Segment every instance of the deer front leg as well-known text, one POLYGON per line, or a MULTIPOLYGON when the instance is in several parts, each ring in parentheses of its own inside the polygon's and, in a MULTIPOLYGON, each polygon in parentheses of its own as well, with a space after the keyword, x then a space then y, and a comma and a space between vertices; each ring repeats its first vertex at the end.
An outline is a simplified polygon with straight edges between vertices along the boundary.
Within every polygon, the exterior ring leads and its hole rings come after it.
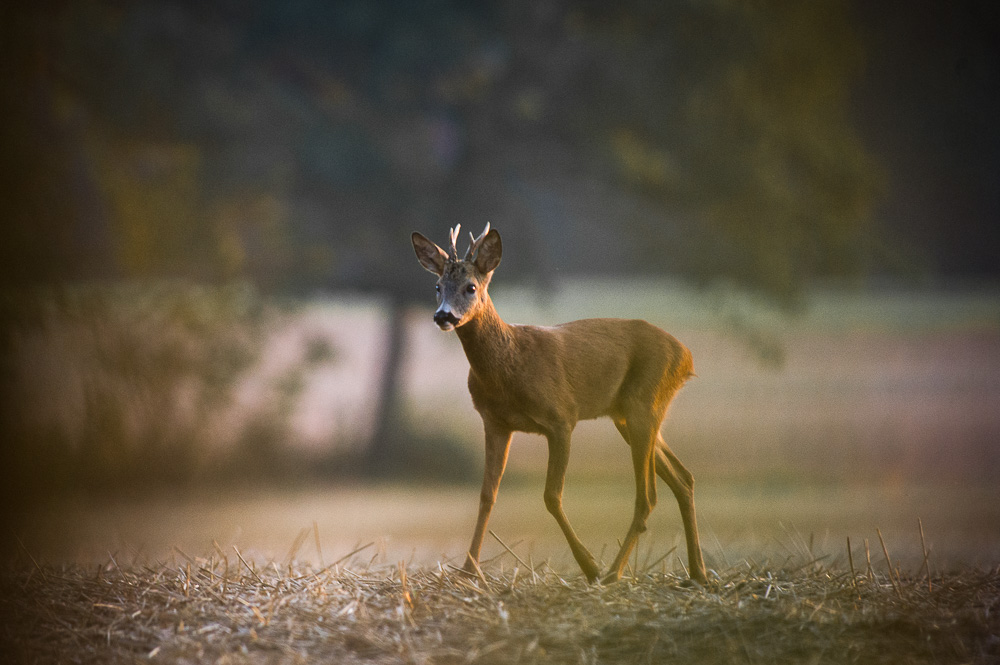
POLYGON ((549 455, 544 497, 546 507, 556 520, 568 542, 575 559, 590 583, 596 581, 599 574, 599 569, 592 555, 579 539, 569 522, 562 508, 562 498, 565 476, 569 460, 570 440, 569 431, 548 436, 549 455))
POLYGON ((512 431, 490 424, 484 420, 485 438, 485 453, 484 474, 480 498, 480 503, 477 521, 463 570, 469 573, 474 573, 478 562, 487 526, 497 495, 506 464, 512 435, 512 431))

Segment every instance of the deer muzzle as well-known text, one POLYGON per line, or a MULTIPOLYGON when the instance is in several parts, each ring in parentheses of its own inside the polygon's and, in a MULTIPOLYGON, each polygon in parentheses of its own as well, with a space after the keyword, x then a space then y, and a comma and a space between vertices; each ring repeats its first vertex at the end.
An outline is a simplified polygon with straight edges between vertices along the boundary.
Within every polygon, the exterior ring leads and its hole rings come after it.
POLYGON ((454 316, 451 311, 442 309, 440 309, 435 312, 433 319, 434 321, 442 330, 447 331, 451 330, 459 324, 459 319, 454 316))

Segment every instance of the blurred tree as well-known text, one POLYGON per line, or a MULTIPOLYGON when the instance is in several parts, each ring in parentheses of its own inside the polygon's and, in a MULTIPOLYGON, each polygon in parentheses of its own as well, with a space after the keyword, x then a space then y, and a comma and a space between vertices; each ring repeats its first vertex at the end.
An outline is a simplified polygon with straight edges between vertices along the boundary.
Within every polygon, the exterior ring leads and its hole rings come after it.
POLYGON ((863 66, 863 49, 845 0, 826 0, 809 4, 778 2, 768 5, 731 4, 727 27, 738 32, 733 41, 747 45, 733 53, 731 66, 706 77, 685 108, 684 125, 702 146, 685 161, 691 177, 687 199, 692 201, 707 229, 706 276, 721 275, 783 298, 797 295, 809 280, 823 276, 859 276, 867 271, 875 233, 872 212, 880 192, 881 170, 861 143, 850 117, 850 94, 863 66))
POLYGON ((249 278, 268 291, 299 293, 343 287, 382 293, 389 311, 388 344, 368 469, 406 464, 411 443, 400 393, 406 313, 413 303, 429 303, 431 289, 410 251, 408 236, 414 228, 440 234, 456 221, 475 228, 490 219, 507 231, 506 275, 558 269, 568 264, 570 237, 587 268, 685 274, 701 281, 730 280, 789 302, 811 277, 863 272, 878 237, 869 216, 881 176, 851 127, 850 93, 863 65, 863 46, 846 0, 687 3, 623 2, 486 3, 446 0, 416 3, 328 2, 318 0, 181 3, 141 0, 114 3, 68 0, 38 9, 2 9, 6 69, 3 131, 10 142, 4 186, 20 192, 2 238, 9 274, 88 277, 102 270, 135 277, 183 276, 205 281, 249 278), (600 205, 609 216, 581 227, 588 207, 600 205))
POLYGON ((850 115, 851 92, 863 69, 864 48, 846 0, 825 0, 810 3, 726 1, 693 5, 623 3, 589 18, 588 31, 603 43, 611 42, 609 60, 626 60, 604 70, 609 79, 600 94, 604 108, 617 99, 615 118, 591 120, 608 135, 623 181, 665 207, 665 228, 636 228, 643 240, 638 256, 654 263, 662 246, 680 237, 686 251, 674 254, 684 272, 704 282, 723 278, 786 302, 796 297, 811 278, 826 276, 859 276, 867 270, 878 235, 871 216, 882 186, 883 172, 859 140, 850 115))
POLYGON ((84 168, 79 147, 73 141, 72 122, 53 83, 61 73, 57 54, 58 42, 50 27, 60 14, 62 2, 29 4, 13 3, 0 6, 0 145, 0 207, 4 218, 0 226, 0 285, 22 285, 77 277, 84 272, 101 274, 109 256, 104 250, 108 236, 97 191, 79 176, 84 168))

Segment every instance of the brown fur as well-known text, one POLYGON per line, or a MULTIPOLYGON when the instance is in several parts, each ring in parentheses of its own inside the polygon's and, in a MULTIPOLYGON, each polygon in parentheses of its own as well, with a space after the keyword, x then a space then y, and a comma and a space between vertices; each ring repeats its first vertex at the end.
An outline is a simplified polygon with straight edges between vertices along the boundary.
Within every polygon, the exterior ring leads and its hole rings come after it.
POLYGON ((659 475, 669 486, 678 501, 685 529, 691 577, 705 582, 705 571, 699 544, 693 500, 693 478, 663 441, 659 430, 672 398, 694 371, 691 352, 673 336, 642 320, 586 319, 551 327, 506 324, 500 317, 486 291, 503 249, 496 230, 481 235, 466 260, 456 260, 416 232, 412 240, 420 263, 438 276, 439 303, 457 319, 455 328, 470 363, 468 386, 475 407, 483 419, 486 441, 486 459, 478 519, 468 555, 467 570, 474 571, 506 462, 513 431, 543 434, 548 439, 549 455, 544 502, 559 524, 579 565, 589 580, 597 580, 600 571, 592 555, 578 539, 562 509, 562 494, 572 431, 579 420, 610 417, 631 449, 636 481, 636 501, 632 524, 605 579, 617 581, 656 501, 655 475, 659 475))

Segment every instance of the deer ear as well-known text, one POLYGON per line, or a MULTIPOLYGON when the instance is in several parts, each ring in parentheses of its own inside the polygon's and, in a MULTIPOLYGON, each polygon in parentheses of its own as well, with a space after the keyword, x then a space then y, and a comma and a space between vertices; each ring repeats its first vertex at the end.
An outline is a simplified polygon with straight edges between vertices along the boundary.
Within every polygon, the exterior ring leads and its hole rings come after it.
POLYGON ((440 276, 443 274, 445 262, 449 257, 441 248, 418 232, 414 232, 411 237, 413 247, 420 265, 430 272, 440 276))
POLYGON ((498 267, 500 263, 502 254, 502 244, 500 235, 494 228, 483 239, 479 247, 475 258, 473 262, 476 267, 481 273, 486 274, 490 273, 498 267))

